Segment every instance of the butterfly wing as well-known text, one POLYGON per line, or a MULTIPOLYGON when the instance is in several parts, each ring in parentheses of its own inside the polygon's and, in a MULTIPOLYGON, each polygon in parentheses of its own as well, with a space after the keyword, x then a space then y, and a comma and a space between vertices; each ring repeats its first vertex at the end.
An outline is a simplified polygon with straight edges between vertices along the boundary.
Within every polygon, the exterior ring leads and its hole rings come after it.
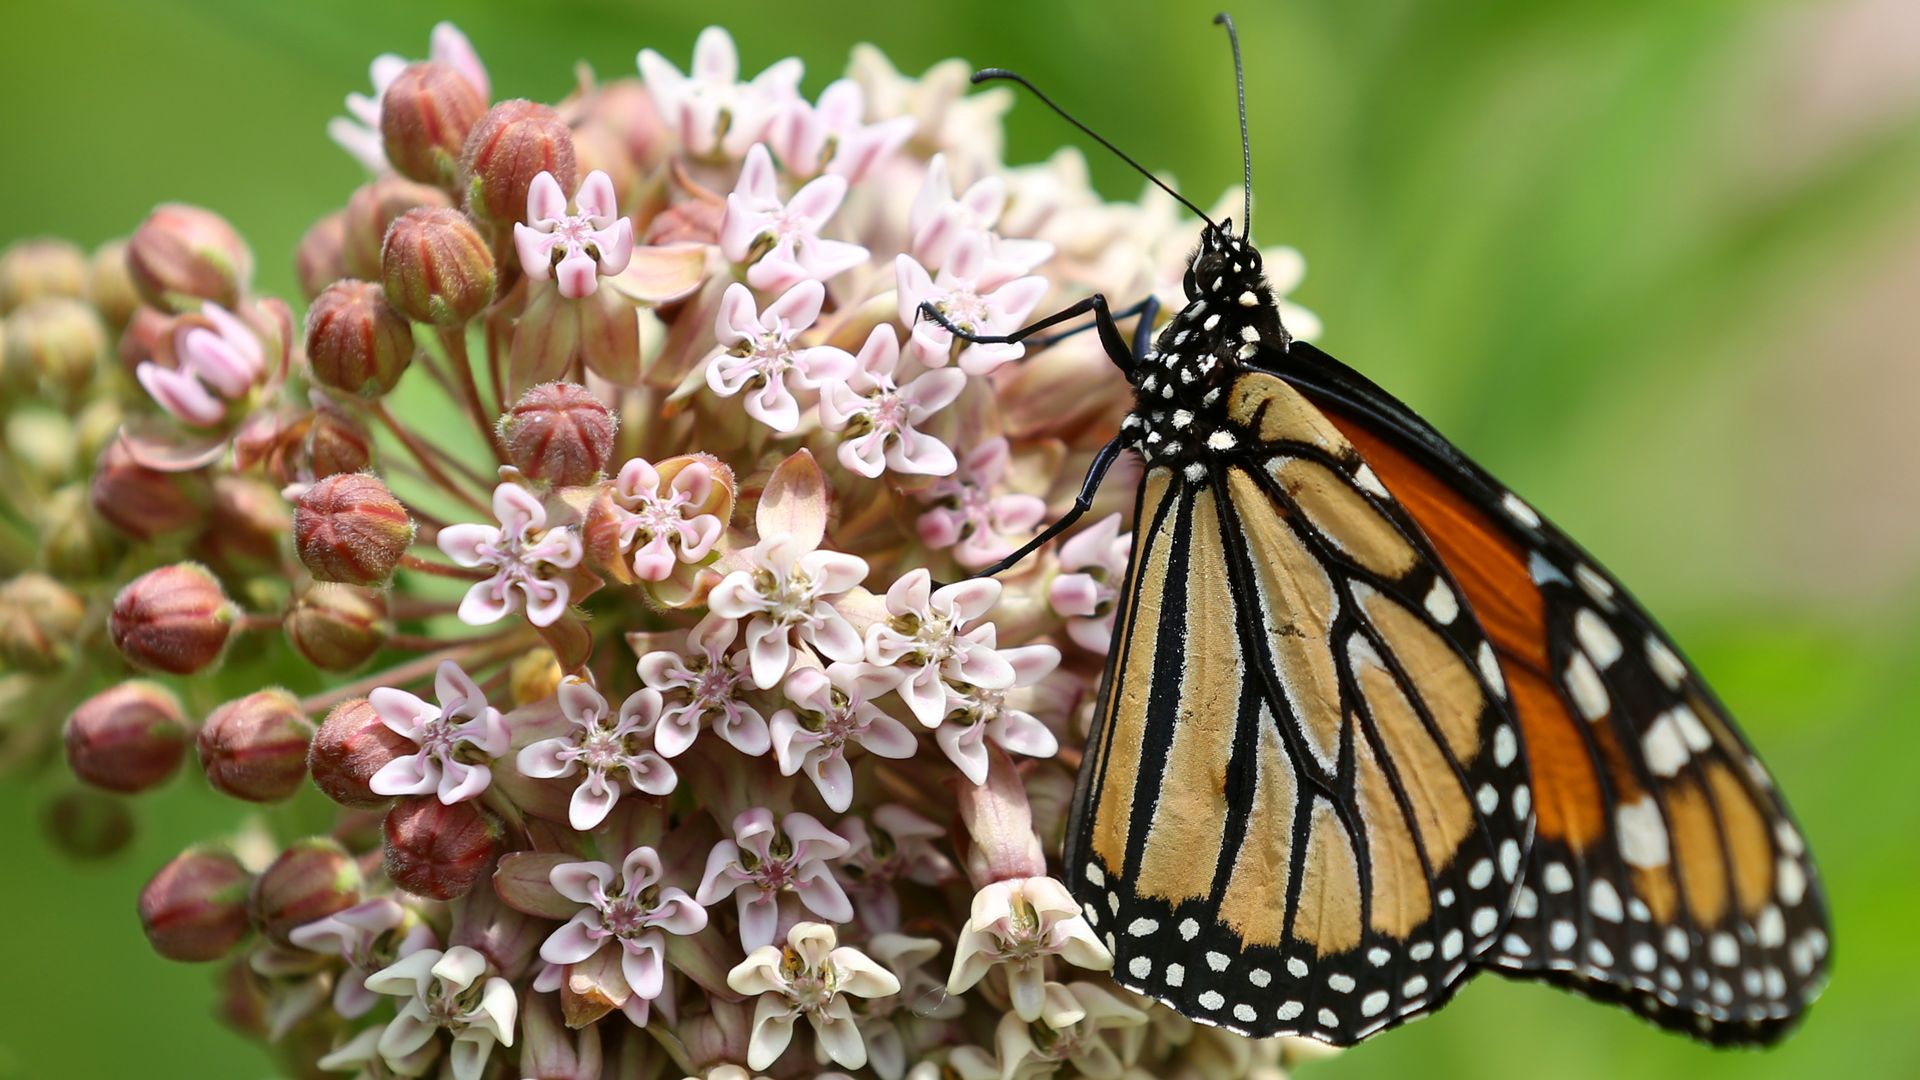
POLYGON ((1524 767, 1491 648, 1444 567, 1345 438, 1305 399, 1277 377, 1245 374, 1194 431, 1212 427, 1207 457, 1191 468, 1149 467, 1138 496, 1134 552, 1066 846, 1073 891, 1115 955, 1116 981, 1194 1018, 1257 1036, 1295 1033, 1343 1045, 1438 1006, 1468 972, 1468 960, 1491 946, 1514 901, 1531 825, 1524 767))
POLYGON ((1717 1042, 1771 1042, 1789 1030, 1824 983, 1830 930, 1825 904, 1802 837, 1770 776, 1706 685, 1643 608, 1580 548, 1383 390, 1310 346, 1296 344, 1275 369, 1322 407, 1423 530, 1491 638, 1523 733, 1538 829, 1513 921, 1481 963, 1625 1004, 1660 1024, 1717 1042))

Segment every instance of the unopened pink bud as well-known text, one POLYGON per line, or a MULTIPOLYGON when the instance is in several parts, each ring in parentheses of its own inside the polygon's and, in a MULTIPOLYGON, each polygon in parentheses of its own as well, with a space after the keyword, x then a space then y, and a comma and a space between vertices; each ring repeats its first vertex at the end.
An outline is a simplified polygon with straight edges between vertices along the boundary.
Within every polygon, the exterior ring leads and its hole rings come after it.
POLYGON ((417 208, 452 207, 452 199, 438 188, 414 182, 388 173, 357 189, 350 198, 344 211, 342 263, 345 276, 366 280, 377 280, 381 275, 381 250, 387 231, 404 213, 417 208))
POLYGON ((413 331, 406 318, 387 299, 380 284, 348 279, 334 282, 317 296, 309 310, 306 325, 306 353, 315 381, 332 389, 373 399, 391 390, 410 365, 414 350, 413 331))
POLYGON ((370 790, 371 778, 384 766, 401 755, 417 752, 418 747, 383 723, 365 698, 355 698, 335 706, 322 722, 311 743, 307 766, 317 787, 332 800, 350 808, 382 807, 389 799, 370 790))
POLYGON ((467 212, 498 236, 511 237, 513 224, 524 219, 531 182, 541 172, 553 173, 563 189, 572 192, 576 183, 575 149, 571 130, 552 107, 524 100, 513 100, 494 105, 471 131, 463 148, 462 185, 467 212))
POLYGON ((389 301, 411 319, 443 326, 461 326, 481 312, 492 302, 496 270, 491 252, 469 220, 457 211, 446 209, 415 209, 401 216, 388 231, 382 246, 382 279, 389 301))
POLYGON ((446 187, 455 183, 462 149, 469 134, 485 112, 487 103, 473 84, 450 65, 426 61, 409 65, 388 86, 381 98, 381 130, 387 157, 398 173, 411 179, 446 187))
POLYGON ((232 853, 212 846, 198 846, 181 853, 159 870, 142 890, 138 906, 142 926, 153 949, 163 957, 180 962, 206 962, 221 958, 242 940, 248 931, 247 896, 251 877, 232 853))
POLYGON ((282 945, 291 944, 287 935, 291 930, 356 904, 362 899, 363 877, 355 860, 339 843, 327 837, 312 837, 292 843, 254 882, 248 898, 248 910, 253 922, 268 938, 282 945))
POLYGON ((180 563, 148 572, 125 587, 116 598, 108 623, 115 648, 135 667, 181 675, 198 673, 218 659, 226 643, 236 614, 217 579, 203 567, 192 563, 180 563))
POLYGON ((97 693, 80 704, 66 721, 65 741, 68 764, 81 780, 107 790, 129 794, 150 789, 171 777, 183 762, 187 743, 187 727, 178 699, 164 687, 142 680, 134 680, 97 693))
POLYGON ((212 480, 213 496, 206 526, 195 543, 192 553, 224 572, 237 576, 277 572, 282 556, 282 545, 291 523, 291 511, 276 485, 252 476, 225 474, 212 480))
POLYGON ((348 414, 333 408, 323 408, 315 411, 308 424, 300 455, 311 476, 317 478, 362 472, 372 461, 372 438, 365 426, 348 414))
POLYGON ((306 761, 313 728, 301 709, 298 699, 283 689, 262 690, 221 706, 208 716, 197 735, 200 760, 206 779, 217 790, 242 800, 272 803, 296 793, 306 776, 306 761))
POLYGON ((145 541, 201 525, 212 496, 209 481, 203 472, 162 472, 137 463, 123 441, 114 438, 100 454, 91 480, 90 499, 93 508, 115 530, 133 539, 145 541))
POLYGON ((0 583, 0 665, 33 672, 52 672, 67 662, 86 613, 85 602, 70 589, 45 573, 29 572, 0 583))
POLYGON ((8 246, 0 255, 0 315, 34 300, 47 297, 79 298, 86 296, 89 271, 86 257, 78 247, 67 241, 54 238, 43 238, 22 241, 8 246))
POLYGON ((333 282, 347 276, 345 244, 346 236, 346 212, 342 210, 330 213, 317 220, 303 235, 295 253, 295 270, 303 293, 310 301, 333 282))
POLYGON ((402 799, 388 813, 384 824, 386 873, 396 884, 410 892, 433 899, 448 900, 465 894, 487 875, 500 849, 501 831, 473 799, 448 805, 431 796, 402 799))
POLYGON ((353 473, 330 476, 314 484, 297 498, 293 527, 297 555, 317 580, 372 586, 386 581, 412 542, 415 528, 405 508, 380 479, 368 474, 353 473))
POLYGON ((199 310, 203 301, 212 301, 229 310, 236 310, 252 274, 252 254, 243 240, 225 219, 209 210, 182 204, 164 204, 153 211, 132 236, 127 250, 128 266, 134 284, 147 303, 163 311, 179 313, 199 310))
POLYGON ((527 476, 559 486, 585 485, 599 476, 611 455, 619 417, 585 386, 555 381, 530 388, 500 420, 500 431, 513 464, 527 476))
POLYGON ((300 592, 285 614, 282 627, 289 643, 300 655, 322 671, 343 672, 358 668, 383 646, 390 634, 387 599, 382 592, 353 585, 317 581, 300 592))

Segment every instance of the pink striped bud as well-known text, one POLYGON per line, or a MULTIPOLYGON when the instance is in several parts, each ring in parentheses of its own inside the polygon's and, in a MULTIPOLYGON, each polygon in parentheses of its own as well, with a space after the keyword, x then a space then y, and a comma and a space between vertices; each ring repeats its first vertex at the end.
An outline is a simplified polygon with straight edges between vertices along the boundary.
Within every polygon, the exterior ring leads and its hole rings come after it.
POLYGON ((208 716, 197 737, 201 765, 208 782, 217 790, 248 802, 274 802, 294 795, 306 777, 306 761, 313 728, 301 709, 298 699, 283 689, 262 690, 221 706, 208 716))

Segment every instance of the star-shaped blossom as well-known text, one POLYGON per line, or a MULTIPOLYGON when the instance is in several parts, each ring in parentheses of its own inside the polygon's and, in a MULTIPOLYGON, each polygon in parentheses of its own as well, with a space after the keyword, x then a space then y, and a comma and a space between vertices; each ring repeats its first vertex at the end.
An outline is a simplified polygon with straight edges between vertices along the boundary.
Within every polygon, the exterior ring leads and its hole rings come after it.
POLYGON ((986 566, 1011 553, 1047 516, 1046 502, 1036 496, 1000 490, 1011 462, 1009 443, 1004 437, 984 441, 962 456, 955 474, 935 481, 920 498, 933 505, 917 519, 917 533, 922 542, 935 549, 951 548, 958 563, 970 569, 986 566))
POLYGON ((945 155, 936 155, 928 162, 926 178, 911 210, 909 224, 912 238, 909 252, 923 267, 942 268, 964 239, 973 237, 982 245, 982 268, 977 275, 982 288, 989 288, 1025 275, 1052 256, 1054 246, 1042 240, 1004 238, 993 231, 1007 205, 1007 181, 995 173, 981 177, 956 198, 945 155))
POLYGON ((1045 957, 1056 955, 1076 966, 1098 971, 1110 970, 1113 957, 1093 932, 1078 904, 1064 885, 1049 876, 992 882, 975 893, 968 922, 962 929, 947 985, 948 993, 963 994, 997 965, 1006 965, 1013 1012, 1028 1023, 1039 1019, 1044 1002, 1045 957))
POLYGON ((754 684, 763 690, 775 686, 792 666, 795 645, 808 645, 832 661, 860 660, 865 649, 851 623, 834 604, 838 597, 865 579, 868 564, 857 556, 824 550, 806 550, 802 539, 788 533, 769 537, 740 553, 752 569, 734 571, 713 588, 708 599, 711 612, 727 619, 747 619, 746 642, 754 684))
POLYGON ((803 67, 799 58, 779 60, 748 82, 739 81, 739 55, 731 36, 721 27, 708 27, 697 38, 690 72, 686 74, 650 48, 638 53, 638 67, 657 113, 692 158, 709 158, 717 152, 736 159, 761 137, 779 109, 797 98, 803 67))
MULTIPOLYGON (((954 333, 921 312, 922 305, 930 305, 961 330, 980 336, 1006 335, 1020 328, 1050 287, 1046 279, 1038 275, 993 280, 986 234, 968 231, 957 240, 945 265, 933 276, 913 256, 902 254, 896 258, 899 320, 913 328, 910 345, 913 356, 927 367, 942 367, 954 359, 954 333)), ((960 348, 956 363, 969 375, 984 375, 1025 354, 1020 343, 974 344, 960 348)))
POLYGON ((896 669, 902 674, 897 693, 925 728, 938 728, 953 706, 963 700, 967 688, 1002 690, 1013 685, 1015 670, 997 649, 997 631, 991 622, 972 626, 998 602, 1003 586, 993 578, 973 578, 932 589, 930 572, 920 567, 899 578, 889 589, 884 600, 889 618, 874 623, 867 632, 866 655, 871 663, 896 669))
POLYGON ((1121 515, 1113 514, 1080 531, 1060 547, 1058 558, 1063 572, 1049 584, 1048 598, 1053 610, 1067 619, 1067 631, 1074 642, 1090 652, 1104 655, 1110 646, 1119 592, 1128 568, 1132 536, 1120 532, 1121 515))
POLYGON ((714 329, 719 347, 706 368, 706 382, 716 394, 729 398, 746 391, 746 413, 777 431, 789 433, 799 425, 799 404, 791 389, 815 390, 829 381, 846 379, 854 372, 854 358, 842 349, 827 345, 801 346, 795 340, 818 319, 825 296, 824 286, 816 280, 801 281, 760 312, 749 288, 738 283, 729 286, 723 295, 714 329))
POLYGON ((562 296, 576 300, 595 293, 600 277, 621 274, 632 258, 634 243, 631 220, 621 216, 610 176, 596 169, 583 179, 574 199, 575 212, 570 214, 566 197, 552 173, 541 171, 529 185, 526 223, 514 223, 514 243, 524 271, 534 281, 556 280, 562 296))
POLYGON ((688 632, 685 653, 657 650, 640 657, 637 670, 644 684, 668 700, 654 734, 655 747, 664 757, 677 757, 693 745, 703 725, 741 752, 755 757, 767 752, 771 745, 767 719, 744 695, 753 689, 746 650, 728 654, 738 634, 738 621, 715 613, 704 618, 688 632))
POLYGON ((852 769, 847 759, 850 743, 883 758, 902 759, 912 757, 918 745, 911 731, 872 702, 897 687, 900 677, 896 671, 858 663, 834 663, 825 669, 809 666, 797 668, 787 676, 783 692, 794 707, 777 711, 770 721, 772 742, 782 774, 790 776, 804 770, 830 809, 842 813, 850 807, 853 793, 852 769))
POLYGON ((509 732, 501 712, 490 706, 477 684, 455 661, 441 661, 435 676, 436 706, 411 693, 390 687, 375 688, 367 699, 384 726, 418 745, 417 753, 395 757, 370 777, 369 787, 376 795, 391 796, 435 794, 446 805, 480 796, 493 778, 487 762, 508 752, 509 732))
POLYGON ((670 482, 663 485, 657 468, 643 458, 632 458, 621 468, 612 490, 614 502, 625 512, 619 523, 619 549, 632 552, 633 573, 642 580, 661 581, 669 577, 678 563, 698 563, 707 557, 724 532, 724 522, 714 514, 698 512, 700 507, 707 505, 716 481, 706 462, 694 460, 675 472, 670 482))
POLYGON ((540 500, 519 484, 503 483, 494 488, 493 509, 499 525, 457 524, 440 530, 437 542, 441 550, 461 566, 492 568, 492 575, 470 587, 458 610, 458 617, 470 626, 492 624, 521 607, 523 599, 529 621, 538 626, 550 626, 566 612, 571 590, 567 579, 556 572, 576 568, 582 556, 582 543, 576 530, 569 528, 547 529, 547 511, 540 500))
MULTIPOLYGON (((382 173, 391 169, 385 154, 381 123, 381 100, 387 88, 408 65, 409 61, 389 52, 375 58, 370 67, 371 95, 352 93, 345 99, 350 116, 333 118, 328 125, 328 133, 334 142, 371 172, 382 173)), ((483 101, 490 99, 491 88, 488 73, 466 36, 452 23, 443 21, 433 27, 430 38, 429 60, 450 66, 472 85, 483 101)))
POLYGON ((755 949, 728 974, 728 984, 737 994, 758 995, 749 1045, 749 1067, 767 1069, 790 1045, 794 1021, 804 1015, 812 1027, 819 1048, 829 1059, 847 1068, 862 1068, 867 1062, 866 1048, 847 997, 880 998, 899 993, 899 980, 857 949, 838 945, 833 926, 804 921, 791 928, 784 946, 765 945, 755 949))
POLYGON ((562 713, 577 729, 568 735, 534 742, 521 749, 516 764, 522 774, 536 778, 566 777, 584 773, 570 801, 569 824, 583 833, 599 826, 618 802, 623 790, 630 788, 655 796, 671 793, 679 782, 675 770, 647 744, 660 718, 662 703, 658 692, 644 688, 627 697, 616 714, 598 690, 582 679, 570 677, 559 686, 557 697, 562 713))
POLYGON ((368 990, 403 999, 398 1012, 379 1037, 376 1049, 383 1060, 402 1075, 420 1075, 440 1049, 436 1036, 444 1030, 452 1036, 451 1064, 454 1080, 479 1080, 496 1044, 513 1046, 519 1001, 511 982, 490 974, 486 956, 471 947, 457 946, 447 950, 420 949, 365 979, 368 990))
POLYGON ((856 358, 856 369, 846 381, 828 384, 822 391, 820 403, 821 423, 826 430, 845 433, 837 452, 839 460, 849 470, 874 479, 890 468, 897 473, 942 476, 953 473, 958 463, 952 451, 943 441, 917 428, 958 398, 966 385, 965 373, 952 367, 927 370, 900 387, 895 380, 899 357, 899 341, 892 326, 884 324, 875 327, 856 358))
POLYGON ((938 845, 947 839, 947 830, 904 806, 887 803, 874 809, 868 818, 850 817, 837 822, 836 831, 849 842, 849 853, 835 865, 845 889, 855 901, 862 924, 876 932, 900 928, 900 893, 896 882, 909 881, 928 886, 943 884, 957 876, 957 869, 938 845))
POLYGON ((821 176, 805 184, 786 201, 779 197, 774 164, 764 144, 757 144, 748 151, 736 186, 727 198, 720 233, 721 254, 736 264, 751 262, 746 275, 749 285, 768 292, 782 292, 805 280, 823 282, 866 261, 869 251, 860 245, 822 237, 822 230, 847 195, 848 180, 838 175, 821 176))
POLYGON ((1055 1076, 1067 1065, 1074 1075, 1117 1078, 1125 1074, 1125 1062, 1110 1037, 1147 1024, 1149 1014, 1108 989, 1085 981, 1071 984, 1046 983, 1041 1007, 1031 1019, 1014 1012, 1005 1013, 997 1026, 995 1042, 1003 1077, 1024 1080, 1055 1076))
POLYGON ((659 997, 665 988, 667 934, 691 935, 707 927, 707 912, 682 889, 662 883, 661 859, 652 847, 640 846, 628 853, 618 872, 608 863, 593 861, 564 863, 553 867, 549 875, 552 886, 565 899, 581 905, 581 909, 543 941, 538 954, 548 964, 567 965, 584 963, 611 942, 619 947, 619 969, 632 994, 621 1008, 637 1026, 646 1026, 651 1001, 659 997))
POLYGON ((1009 664, 1015 676, 1009 688, 971 688, 954 703, 935 735, 940 748, 973 784, 985 784, 989 766, 987 744, 991 743, 1009 751, 1031 757, 1051 757, 1058 751, 1058 742, 1052 731, 1032 714, 1009 703, 1008 698, 1011 689, 1033 687, 1057 667, 1061 656, 1055 647, 1045 643, 999 650, 998 655, 1009 664))
POLYGON ((719 841, 710 852, 696 901, 709 907, 731 895, 736 899, 742 946, 751 950, 773 942, 778 918, 778 896, 791 891, 809 911, 832 922, 846 922, 854 916, 852 906, 828 863, 847 854, 848 842, 812 816, 802 812, 788 813, 776 824, 772 811, 757 807, 739 813, 733 820, 733 838, 719 841))
POLYGON ((380 996, 365 987, 367 976, 421 949, 437 948, 438 940, 431 926, 390 897, 375 897, 289 931, 290 942, 300 948, 341 958, 345 966, 334 981, 333 1008, 342 1018, 355 1019, 373 1009, 380 996))
POLYGON ((139 363, 134 374, 156 403, 181 422, 207 428, 226 419, 228 403, 246 397, 267 371, 265 356, 260 340, 242 321, 220 305, 209 301, 203 303, 198 317, 181 318, 173 332, 172 344, 175 366, 169 367, 150 359, 139 363))
POLYGON ((901 988, 894 994, 870 1000, 857 1018, 872 1072, 898 1080, 907 1075, 909 1048, 915 1025, 923 1021, 953 1020, 966 1013, 966 1000, 945 993, 942 979, 925 969, 943 950, 943 944, 937 939, 884 931, 869 938, 865 949, 879 966, 895 976, 901 988))
POLYGON ((914 119, 902 116, 867 123, 866 94, 853 79, 839 79, 827 86, 815 105, 797 98, 783 107, 766 132, 766 140, 790 174, 807 178, 825 171, 855 184, 894 154, 913 133, 914 119))

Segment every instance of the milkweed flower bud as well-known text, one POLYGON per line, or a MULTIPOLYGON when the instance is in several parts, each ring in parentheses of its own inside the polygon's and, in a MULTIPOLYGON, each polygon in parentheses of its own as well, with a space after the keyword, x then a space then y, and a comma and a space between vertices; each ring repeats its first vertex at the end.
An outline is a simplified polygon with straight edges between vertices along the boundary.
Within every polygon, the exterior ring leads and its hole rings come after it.
POLYGON ((226 474, 213 479, 213 497, 208 521, 192 551, 224 574, 236 577, 278 571, 281 558, 281 545, 291 523, 291 512, 275 485, 254 476, 226 474))
POLYGON ((85 489, 76 484, 58 490, 48 499, 40 528, 40 557, 44 566, 57 577, 70 581, 93 581, 105 573, 121 553, 123 546, 120 538, 89 505, 85 489))
POLYGON ((49 296, 32 300, 14 310, 6 319, 5 339, 7 382, 24 389, 38 386, 67 398, 78 393, 94 380, 108 345, 105 328, 95 310, 83 301, 67 297, 49 296))
POLYGON ((619 417, 589 390, 577 384, 555 382, 538 385, 528 390, 500 420, 500 432, 512 463, 526 476, 560 486, 586 485, 602 472, 610 458, 619 417))
POLYGON ((350 394, 376 398, 393 389, 412 361, 414 346, 413 331, 406 318, 388 301, 380 285, 352 279, 335 282, 316 297, 308 313, 306 325, 306 351, 313 376, 321 385, 350 394))
POLYGON ((372 461, 373 451, 372 437, 363 425, 351 416, 334 407, 316 409, 310 420, 300 447, 305 466, 312 476, 318 478, 357 473, 367 468, 372 461))
POLYGON ((505 236, 528 205, 528 189, 538 174, 551 173, 565 190, 573 188, 576 178, 576 158, 572 131, 553 108, 525 100, 511 100, 493 106, 470 132, 464 147, 461 172, 465 207, 475 220, 505 236))
POLYGON ((427 61, 409 65, 385 88, 380 100, 380 128, 387 158, 397 172, 416 181, 449 187, 455 179, 462 150, 471 130, 486 111, 486 103, 480 91, 452 65, 427 61))
MULTIPOLYGON (((341 259, 345 275, 370 281, 381 276, 381 250, 386 234, 396 220, 409 211, 418 208, 447 208, 453 205, 449 196, 438 188, 414 182, 388 173, 355 190, 344 209, 341 259)), ((334 279, 319 283, 322 288, 334 279)))
POLYGON ((233 949, 248 932, 247 898, 251 877, 233 853, 214 846, 196 846, 181 853, 155 873, 141 892, 138 908, 143 930, 156 953, 168 959, 183 962, 205 962, 217 960, 233 949))
POLYGON ((199 471, 163 472, 138 463, 124 441, 116 438, 108 443, 97 462, 90 486, 91 505, 110 526, 132 539, 143 541, 192 528, 201 522, 212 495, 207 477, 199 471))
POLYGON ((125 326, 142 302, 127 265, 127 240, 115 240, 101 245, 89 259, 86 297, 110 326, 117 329, 125 326))
POLYGON ((181 563, 148 572, 125 587, 116 598, 108 623, 113 643, 135 667, 181 675, 195 674, 211 664, 221 655, 237 614, 218 581, 205 568, 193 563, 181 563))
POLYGON ((306 763, 313 727, 301 709, 298 699, 283 689, 262 690, 221 706, 208 716, 197 735, 201 766, 209 783, 218 791, 251 802, 274 802, 296 793, 306 776, 306 763))
POLYGON ((78 247, 67 241, 55 238, 43 238, 23 241, 9 246, 0 256, 0 313, 5 313, 37 299, 52 297, 80 298, 86 296, 90 272, 86 257, 78 247))
POLYGON ((46 574, 29 572, 0 583, 0 664, 23 671, 43 672, 55 670, 66 662, 86 612, 84 601, 70 589, 46 574))
POLYGON ((250 281, 253 267, 252 255, 247 245, 223 217, 210 211, 185 204, 169 203, 156 208, 133 234, 127 250, 128 270, 142 298, 155 308, 174 313, 197 310, 207 300, 229 309, 236 308, 250 281))
POLYGON ((501 848, 501 829, 472 801, 447 804, 433 798, 404 798, 388 812, 384 825, 386 874, 403 889, 432 899, 448 900, 464 895, 488 872, 501 848))
POLYGON ((330 213, 317 220, 303 235, 295 254, 295 270, 303 295, 311 300, 334 281, 347 276, 345 244, 346 238, 346 213, 342 210, 330 213))
POLYGON ((362 898, 363 878, 355 859, 338 842, 325 837, 312 837, 292 843, 254 881, 248 897, 248 914, 260 931, 277 944, 288 945, 290 931, 356 904, 362 898))
POLYGON ((384 645, 390 634, 387 602, 384 593, 352 585, 318 582, 301 591, 283 618, 283 630, 291 646, 318 669, 334 672, 350 671, 362 665, 384 645))
POLYGON ((412 542, 415 527, 404 506, 377 476, 352 473, 329 476, 312 485, 296 499, 293 528, 297 556, 318 581, 375 586, 387 579, 412 542))
POLYGON ((150 789, 170 778, 184 760, 187 738, 186 724, 178 699, 161 685, 136 679, 101 692, 83 702, 66 721, 65 740, 68 763, 79 778, 103 789, 130 794, 150 789))
POLYGON ((451 209, 423 208, 408 211, 391 226, 382 244, 382 278, 389 301, 412 320, 446 326, 461 326, 485 309, 492 301, 495 278, 494 258, 467 217, 451 209))
POLYGON ((77 787, 64 792, 47 802, 43 808, 42 819, 45 835, 58 850, 72 858, 90 860, 108 858, 126 848, 134 833, 134 821, 125 799, 90 788, 77 787))
POLYGON ((355 698, 333 707, 313 737, 308 753, 308 771, 321 791, 336 802, 351 808, 370 808, 386 804, 390 797, 373 792, 370 785, 373 776, 394 759, 417 752, 416 745, 387 726, 365 698, 355 698))

